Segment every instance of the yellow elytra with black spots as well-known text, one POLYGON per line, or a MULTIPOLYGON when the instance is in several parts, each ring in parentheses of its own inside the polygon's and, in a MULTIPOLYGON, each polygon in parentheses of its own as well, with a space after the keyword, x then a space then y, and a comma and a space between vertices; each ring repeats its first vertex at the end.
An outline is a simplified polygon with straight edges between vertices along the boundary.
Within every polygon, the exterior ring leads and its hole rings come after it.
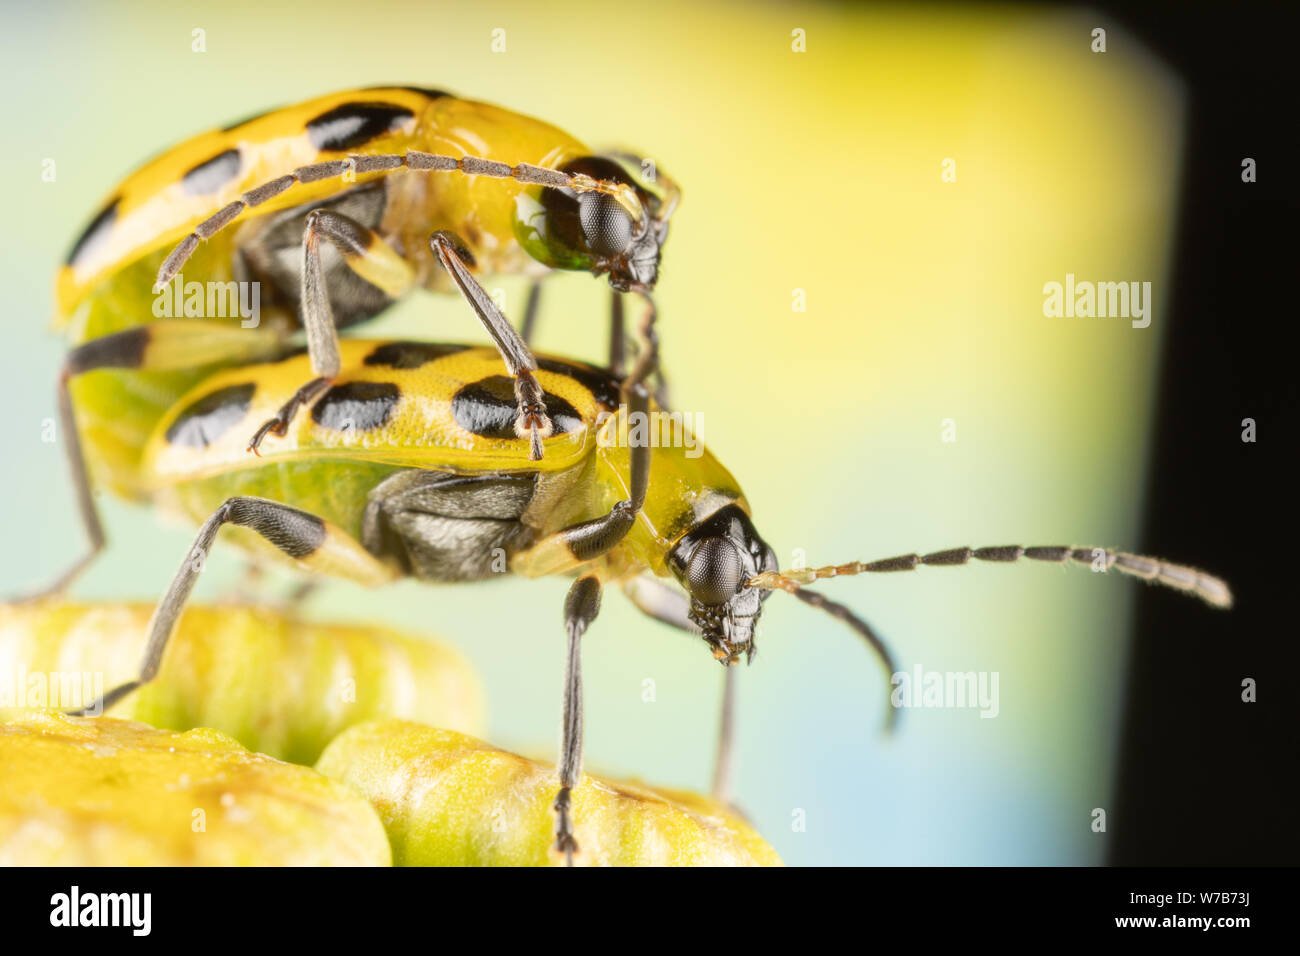
MULTIPOLYGON (((183 141, 131 174, 113 190, 72 247, 57 277, 55 323, 77 344, 158 320, 154 283, 160 267, 177 243, 241 197, 305 167, 349 159, 422 153, 583 172, 627 183, 649 207, 659 201, 632 166, 594 155, 582 143, 550 124, 501 108, 428 89, 394 86, 338 92, 272 111, 183 141)), ((452 285, 427 246, 431 232, 453 231, 474 256, 476 272, 539 275, 552 268, 614 272, 585 243, 573 197, 508 178, 400 168, 302 181, 251 207, 197 245, 180 273, 185 283, 259 282, 260 320, 245 349, 218 361, 205 360, 201 341, 188 349, 195 354, 192 367, 105 369, 73 378, 70 385, 94 479, 127 496, 143 495, 137 470, 144 441, 163 410, 217 365, 274 355, 273 342, 297 331, 302 225, 308 211, 325 208, 341 212, 380 235, 412 270, 413 285, 446 292, 452 285)), ((332 249, 327 249, 327 277, 335 322, 341 327, 373 317, 394 301, 384 291, 340 266, 332 249)), ((236 329, 243 315, 203 315, 200 321, 236 329)))
MULTIPOLYGON (((451 344, 346 339, 341 342, 342 370, 331 387, 257 458, 246 453, 248 430, 289 399, 308 366, 305 353, 279 361, 218 370, 184 396, 160 419, 143 456, 141 478, 155 504, 200 522, 235 495, 267 498, 323 519, 326 543, 310 554, 295 554, 242 528, 231 529, 253 552, 293 558, 305 568, 378 584, 402 572, 437 580, 475 580, 506 569, 531 576, 552 573, 578 561, 561 549, 532 547, 568 526, 606 514, 615 502, 628 496, 630 466, 625 415, 620 416, 619 380, 604 370, 579 362, 539 355, 537 374, 555 427, 540 461, 529 461, 527 441, 514 435, 514 393, 494 348, 451 344), (367 526, 366 512, 375 509, 376 489, 400 473, 445 476, 456 500, 397 530, 367 526), (427 531, 438 522, 446 555, 413 555, 392 545, 401 535, 427 531), (480 503, 454 478, 476 479, 485 490, 480 503), (382 570, 371 565, 367 554, 389 565, 382 570)), ((666 559, 674 544, 702 518, 730 505, 749 511, 736 480, 689 431, 663 431, 682 440, 653 448, 648 496, 635 524, 620 546, 604 559, 599 572, 609 580, 647 569, 667 575, 666 559)))

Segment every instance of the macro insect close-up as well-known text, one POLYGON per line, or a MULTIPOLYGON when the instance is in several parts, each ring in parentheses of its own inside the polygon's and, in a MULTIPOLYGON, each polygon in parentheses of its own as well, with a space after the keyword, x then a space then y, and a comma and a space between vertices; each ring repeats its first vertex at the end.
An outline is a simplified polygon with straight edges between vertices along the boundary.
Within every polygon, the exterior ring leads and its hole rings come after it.
POLYGON ((1275 862, 1267 805, 1187 842, 1181 835, 1213 788, 1211 769, 1156 755, 1180 727, 1204 747, 1242 737, 1268 673, 1269 554, 1235 520, 1231 495, 1271 474, 1264 447, 1286 401, 1227 333, 1224 292, 1207 278, 1255 268, 1212 244, 1206 224, 1255 184, 1253 165, 1195 165, 1221 104, 1183 60, 1158 53, 1144 17, 1047 3, 1022 7, 676 4, 649 22, 629 9, 564 24, 526 3, 420 9, 381 2, 363 18, 327 1, 306 28, 291 9, 236 1, 180 14, 153 2, 117 20, 87 9, 53 64, 32 51, 58 27, 58 5, 22 13, 4 42, 8 67, 44 78, 15 108, 32 149, 2 160, 16 191, 6 264, 14 338, 0 373, 12 427, 0 617, 0 861, 10 865, 1063 865, 1275 862), (655 53, 651 82, 638 75, 617 37, 655 53))

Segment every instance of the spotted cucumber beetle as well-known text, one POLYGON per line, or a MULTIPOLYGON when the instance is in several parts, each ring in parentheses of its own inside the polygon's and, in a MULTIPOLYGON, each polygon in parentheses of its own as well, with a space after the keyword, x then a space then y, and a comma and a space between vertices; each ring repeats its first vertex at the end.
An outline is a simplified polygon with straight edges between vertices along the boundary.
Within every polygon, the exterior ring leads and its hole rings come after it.
MULTIPOLYGON (((599 611, 604 584, 618 584, 635 605, 653 617, 700 637, 724 666, 752 659, 763 600, 777 589, 836 616, 866 640, 892 674, 894 666, 884 643, 861 617, 805 586, 823 578, 990 561, 1084 562, 1184 590, 1217 607, 1230 607, 1232 597, 1223 581, 1191 568, 1107 549, 1009 546, 945 551, 784 572, 751 521, 750 507, 734 477, 705 449, 660 445, 651 457, 650 444, 634 427, 657 410, 644 383, 627 390, 610 371, 558 358, 539 358, 537 376, 555 425, 542 460, 531 460, 527 441, 513 432, 513 389, 491 348, 409 342, 344 340, 339 374, 311 410, 259 459, 244 454, 244 433, 293 394, 310 357, 218 370, 164 414, 144 453, 143 469, 155 502, 203 524, 187 557, 155 612, 138 679, 108 691, 101 704, 109 706, 156 675, 165 646, 220 529, 231 523, 243 542, 296 562, 300 569, 380 585, 403 576, 446 582, 482 580, 501 570, 532 577, 561 573, 576 576, 563 607, 568 638, 555 844, 571 863, 575 851, 569 797, 581 774, 583 723, 579 641, 599 611)), ((725 795, 731 736, 734 669, 728 668, 715 789, 725 795)))
POLYGON ((337 329, 368 320, 417 287, 462 293, 484 325, 514 378, 517 431, 530 437, 530 455, 540 457, 551 423, 533 373, 537 369, 526 340, 536 317, 538 285, 531 292, 521 336, 472 273, 542 275, 551 270, 584 270, 607 275, 615 292, 610 356, 621 364, 623 348, 621 292, 637 293, 644 301, 640 353, 627 379, 634 384, 656 371, 658 350, 651 293, 658 278, 660 253, 678 197, 677 186, 660 172, 649 175, 627 154, 597 155, 554 126, 497 107, 418 87, 382 87, 329 94, 194 137, 170 149, 123 180, 74 244, 56 282, 57 325, 68 326, 76 343, 60 377, 59 408, 91 551, 48 590, 61 590, 103 546, 104 535, 89 491, 88 459, 99 480, 131 498, 144 495, 137 480, 140 450, 159 413, 214 368, 279 356, 287 336, 304 329, 312 362, 301 385, 247 436, 254 452, 268 435, 283 435, 295 414, 325 391, 339 369, 337 329), (239 316, 156 317, 155 305, 182 269, 211 289, 256 284, 261 304, 255 328, 242 328, 239 316), (87 416, 84 438, 78 434, 74 403, 87 416))

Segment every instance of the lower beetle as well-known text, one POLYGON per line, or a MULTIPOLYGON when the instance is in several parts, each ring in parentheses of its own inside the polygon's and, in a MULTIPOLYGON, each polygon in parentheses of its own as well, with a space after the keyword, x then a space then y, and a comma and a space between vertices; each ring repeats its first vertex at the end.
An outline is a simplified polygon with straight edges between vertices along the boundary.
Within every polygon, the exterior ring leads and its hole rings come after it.
MULTIPOLYGON (((304 570, 379 585, 403 576, 442 582, 475 581, 506 571, 530 577, 562 573, 576 576, 563 607, 568 638, 555 846, 571 864, 576 847, 569 797, 581 774, 583 724, 580 641, 599 611, 604 584, 616 584, 646 614, 700 636, 724 666, 753 658, 755 626, 767 595, 779 589, 840 619, 866 640, 892 674, 894 666, 886 646, 862 618, 806 586, 821 578, 991 561, 1081 562, 1170 586, 1226 609, 1233 600, 1225 582, 1195 569, 1109 549, 1007 546, 957 549, 784 572, 751 521, 750 508, 734 477, 705 449, 651 446, 647 424, 660 414, 643 384, 627 390, 613 373, 583 363, 540 356, 536 375, 555 426, 540 461, 529 458, 529 441, 515 433, 515 390, 494 349, 415 342, 346 340, 340 343, 340 371, 324 394, 258 459, 245 454, 247 429, 287 402, 308 370, 309 355, 219 371, 192 390, 163 417, 146 449, 142 465, 155 502, 203 523, 199 534, 151 620, 149 639, 137 679, 112 689, 96 705, 107 707, 154 677, 171 634, 221 527, 238 525, 244 543, 289 558, 304 570)), ((734 670, 728 668, 716 788, 722 791, 730 747, 734 670)))

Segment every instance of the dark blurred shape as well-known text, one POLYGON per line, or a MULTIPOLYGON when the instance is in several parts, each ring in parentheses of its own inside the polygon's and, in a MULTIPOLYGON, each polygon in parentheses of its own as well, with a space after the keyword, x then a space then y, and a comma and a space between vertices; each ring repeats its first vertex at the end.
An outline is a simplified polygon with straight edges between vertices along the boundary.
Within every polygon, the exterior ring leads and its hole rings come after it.
POLYGON ((1098 25, 1125 26, 1185 79, 1189 95, 1189 127, 1172 282, 1171 319, 1163 359, 1142 543, 1147 551, 1200 564, 1229 580, 1238 601, 1231 613, 1214 613, 1156 589, 1143 589, 1129 662, 1120 769, 1110 822, 1112 864, 1295 864, 1300 861, 1300 834, 1292 794, 1298 757, 1297 623, 1285 610, 1294 568, 1296 498, 1297 366, 1296 229, 1300 219, 1295 182, 1295 53, 1283 6, 1173 4, 1137 11, 1122 3, 1101 3, 1098 25), (1256 159, 1258 182, 1242 183, 1242 159, 1256 159), (1244 678, 1257 681, 1257 703, 1241 702, 1244 678), (1245 418, 1256 420, 1257 442, 1240 441, 1245 418))

